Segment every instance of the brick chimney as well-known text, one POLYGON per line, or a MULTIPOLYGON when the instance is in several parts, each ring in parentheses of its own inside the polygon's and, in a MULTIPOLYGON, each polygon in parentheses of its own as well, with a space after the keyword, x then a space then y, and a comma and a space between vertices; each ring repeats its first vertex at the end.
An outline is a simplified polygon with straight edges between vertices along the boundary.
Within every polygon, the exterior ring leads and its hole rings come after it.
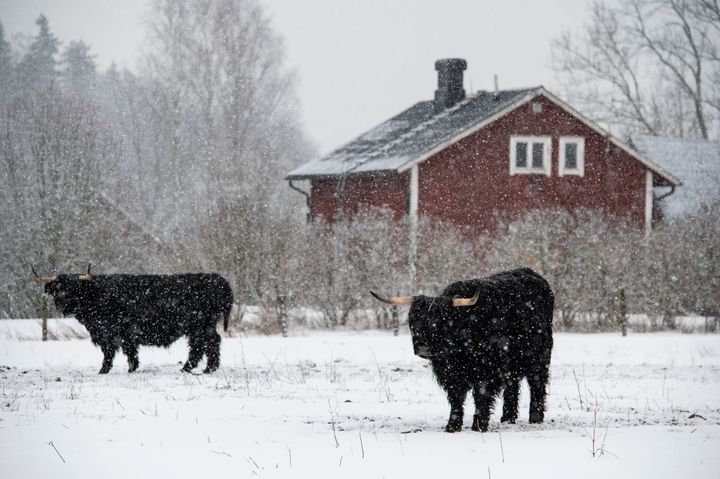
POLYGON ((440 59, 435 62, 435 70, 438 71, 438 88, 435 92, 434 105, 434 109, 436 113, 453 106, 464 99, 466 95, 463 86, 463 71, 467 68, 467 64, 464 59, 453 58, 449 59, 440 59))

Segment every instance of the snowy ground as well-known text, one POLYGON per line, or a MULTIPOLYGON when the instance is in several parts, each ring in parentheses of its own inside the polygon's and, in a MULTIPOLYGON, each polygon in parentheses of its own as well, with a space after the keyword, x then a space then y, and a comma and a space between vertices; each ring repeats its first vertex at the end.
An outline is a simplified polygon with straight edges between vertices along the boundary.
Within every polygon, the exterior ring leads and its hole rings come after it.
POLYGON ((186 358, 186 344, 180 340, 169 349, 141 348, 139 372, 128 375, 124 356, 118 356, 110 375, 97 376, 102 354, 86 339, 39 342, 36 321, 0 321, 0 474, 3 478, 56 477, 234 477, 327 477, 398 478, 453 477, 654 478, 665 477, 720 478, 720 335, 636 334, 623 338, 615 334, 556 334, 546 424, 530 426, 527 422, 528 392, 523 388, 520 419, 517 425, 499 424, 497 413, 488 434, 470 432, 471 400, 467 402, 466 429, 456 435, 443 432, 449 408, 425 361, 412 356, 409 336, 380 333, 313 333, 306 336, 223 338, 221 370, 210 376, 179 373, 180 365, 186 358))

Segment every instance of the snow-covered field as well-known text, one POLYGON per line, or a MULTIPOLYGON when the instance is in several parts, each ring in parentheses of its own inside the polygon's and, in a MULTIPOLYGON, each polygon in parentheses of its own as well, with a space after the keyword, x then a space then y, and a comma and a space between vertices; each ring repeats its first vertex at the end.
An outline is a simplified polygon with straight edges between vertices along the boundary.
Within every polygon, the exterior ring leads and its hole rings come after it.
MULTIPOLYGON (((178 371, 187 354, 184 340, 167 349, 140 348, 140 371, 128 375, 124 356, 118 355, 110 375, 98 376, 102 353, 86 339, 39 342, 37 321, 0 321, 0 476, 5 479, 43 477, 303 477, 422 478, 451 477, 656 478, 665 477, 720 478, 720 335, 666 333, 636 334, 623 338, 618 334, 556 334, 546 424, 530 426, 527 422, 528 393, 522 390, 520 421, 515 425, 500 424, 496 413, 489 433, 470 432, 472 401, 466 402, 466 429, 456 435, 442 432, 449 410, 442 390, 434 383, 426 361, 413 356, 407 332, 396 337, 384 332, 350 333, 313 333, 288 338, 255 336, 222 339, 222 368, 212 376, 184 374, 178 371)), ((73 319, 59 325, 78 325, 73 319)))

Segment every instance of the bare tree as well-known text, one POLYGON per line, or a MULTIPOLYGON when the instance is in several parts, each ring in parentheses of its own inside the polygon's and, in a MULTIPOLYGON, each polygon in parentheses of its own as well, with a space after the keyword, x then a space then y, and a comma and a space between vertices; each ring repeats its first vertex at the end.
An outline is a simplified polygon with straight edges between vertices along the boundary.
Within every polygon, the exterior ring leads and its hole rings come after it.
POLYGON ((14 312, 28 308, 29 264, 36 261, 49 270, 64 270, 97 257, 90 252, 97 251, 97 201, 101 185, 99 166, 101 157, 105 154, 108 144, 98 121, 96 109, 86 101, 76 97, 47 92, 14 103, 12 108, 6 109, 0 139, 0 200, 4 233, 0 239, 6 252, 0 259, 4 266, 5 279, 17 298, 14 312))
POLYGON ((717 15, 717 3, 713 0, 629 0, 616 5, 598 1, 592 4, 590 21, 583 32, 574 34, 566 32, 552 41, 552 66, 563 84, 569 100, 606 125, 619 129, 621 133, 669 134, 679 136, 710 137, 713 116, 719 112, 720 89, 717 82, 720 66, 717 50, 720 45, 720 19, 717 15))
POLYGON ((292 166, 314 154, 305 139, 298 119, 293 74, 285 68, 282 41, 275 33, 266 12, 256 0, 184 1, 155 0, 148 20, 149 42, 140 75, 110 71, 106 77, 105 100, 112 123, 122 130, 123 154, 109 167, 115 171, 109 182, 115 197, 123 199, 144 224, 149 224, 180 253, 186 269, 214 269, 232 277, 239 297, 267 301, 262 295, 272 285, 266 268, 261 268, 262 250, 281 233, 291 235, 278 220, 288 218, 287 203, 296 203, 282 177, 292 166))
POLYGON ((226 195, 256 198, 265 190, 263 202, 271 201, 274 193, 288 190, 285 185, 279 190, 283 173, 299 160, 299 155, 310 152, 303 143, 296 115, 297 105, 293 89, 293 75, 284 66, 282 40, 274 32, 268 16, 256 0, 234 0, 183 2, 156 0, 149 25, 151 34, 150 49, 145 58, 144 76, 150 80, 152 94, 147 97, 155 124, 159 126, 158 145, 152 163, 163 163, 160 169, 169 173, 169 196, 176 205, 184 202, 179 196, 193 196, 191 206, 197 214, 210 205, 202 199, 226 195))
POLYGON ((0 36, 0 185, 0 246, 0 316, 26 317, 37 313, 39 290, 31 279, 30 263, 47 272, 78 271, 90 262, 107 271, 117 267, 125 271, 151 269, 159 265, 158 258, 172 254, 106 194, 107 181, 117 170, 111 167, 120 159, 118 146, 110 132, 110 124, 94 92, 95 68, 89 46, 81 42, 71 42, 60 65, 56 59, 59 42, 50 30, 48 20, 42 16, 37 21, 39 31, 16 63, 8 55, 11 46, 0 36))

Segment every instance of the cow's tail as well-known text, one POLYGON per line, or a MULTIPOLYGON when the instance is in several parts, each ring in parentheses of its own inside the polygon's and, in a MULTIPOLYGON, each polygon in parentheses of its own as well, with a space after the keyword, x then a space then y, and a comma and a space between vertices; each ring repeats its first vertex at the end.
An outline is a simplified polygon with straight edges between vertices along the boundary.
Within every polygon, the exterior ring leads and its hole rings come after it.
POLYGON ((230 318, 233 307, 234 301, 234 295, 231 287, 228 281, 224 278, 218 275, 218 277, 221 283, 220 287, 223 290, 220 302, 221 306, 221 310, 223 317, 223 329, 226 333, 228 330, 230 318))
POLYGON ((223 328, 224 332, 227 332, 228 330, 230 316, 232 307, 231 308, 224 311, 223 312, 223 328))

